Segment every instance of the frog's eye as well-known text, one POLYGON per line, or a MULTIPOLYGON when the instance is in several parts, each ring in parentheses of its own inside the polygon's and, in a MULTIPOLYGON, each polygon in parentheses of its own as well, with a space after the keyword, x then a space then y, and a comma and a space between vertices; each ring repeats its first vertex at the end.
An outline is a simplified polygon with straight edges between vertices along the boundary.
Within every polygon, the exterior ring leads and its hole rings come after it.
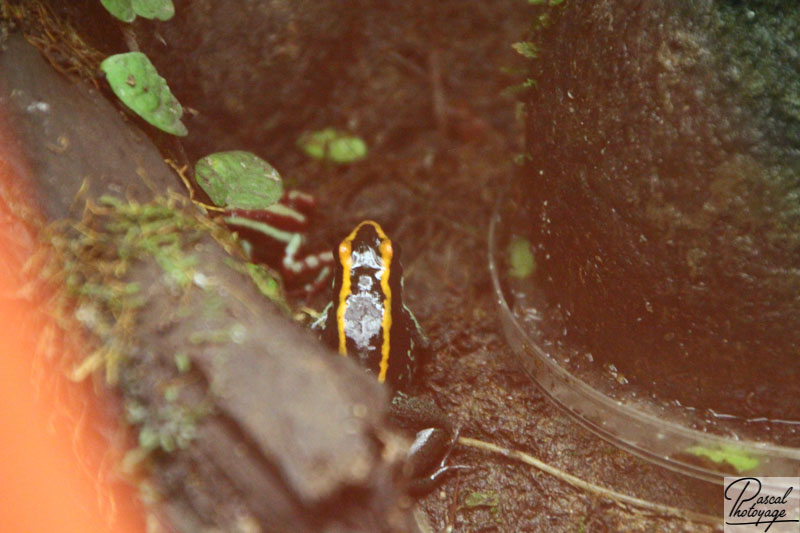
POLYGON ((340 244, 338 254, 339 252, 339 257, 341 265, 346 265, 350 263, 352 259, 351 258, 351 250, 352 250, 350 242, 346 240, 340 244))

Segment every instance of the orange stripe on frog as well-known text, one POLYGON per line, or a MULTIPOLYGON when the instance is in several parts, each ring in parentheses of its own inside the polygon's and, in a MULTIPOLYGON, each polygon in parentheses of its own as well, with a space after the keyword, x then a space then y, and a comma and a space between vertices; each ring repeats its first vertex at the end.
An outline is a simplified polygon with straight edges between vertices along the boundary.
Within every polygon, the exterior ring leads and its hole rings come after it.
POLYGON ((391 308, 391 301, 392 295, 389 281, 391 262, 393 255, 392 243, 378 223, 370 220, 366 220, 360 223, 339 245, 339 260, 342 267, 342 283, 337 310, 337 321, 339 341, 339 353, 347 357, 347 352, 345 328, 345 315, 347 307, 347 299, 351 292, 352 248, 352 243, 361 228, 366 225, 371 225, 381 240, 379 247, 384 271, 381 277, 381 287, 384 295, 382 323, 383 337, 380 366, 378 381, 382 383, 385 382, 389 364, 390 348, 390 335, 392 323, 391 308))

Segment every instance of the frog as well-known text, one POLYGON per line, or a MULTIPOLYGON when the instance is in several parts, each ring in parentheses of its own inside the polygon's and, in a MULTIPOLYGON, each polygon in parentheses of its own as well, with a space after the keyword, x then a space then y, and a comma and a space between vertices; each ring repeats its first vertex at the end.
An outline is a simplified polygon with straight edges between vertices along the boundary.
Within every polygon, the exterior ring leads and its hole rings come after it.
POLYGON ((367 372, 392 390, 391 417, 397 426, 418 432, 407 454, 406 471, 410 480, 409 491, 416 494, 425 494, 439 484, 448 473, 468 467, 460 465, 447 465, 447 460, 457 440, 458 434, 447 416, 434 404, 409 393, 415 383, 423 359, 429 350, 430 344, 414 314, 408 309, 403 300, 404 282, 399 245, 393 242, 378 223, 372 220, 364 220, 333 249, 334 269, 331 301, 312 325, 312 329, 318 332, 323 342, 343 356, 355 358, 367 372))

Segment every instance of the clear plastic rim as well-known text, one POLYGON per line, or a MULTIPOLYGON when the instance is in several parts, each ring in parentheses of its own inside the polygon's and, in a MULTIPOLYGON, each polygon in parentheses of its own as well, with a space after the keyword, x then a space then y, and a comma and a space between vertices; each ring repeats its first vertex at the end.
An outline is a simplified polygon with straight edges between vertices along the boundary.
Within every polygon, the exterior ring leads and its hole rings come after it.
POLYGON ((498 251, 498 227, 502 218, 500 211, 503 199, 502 194, 490 221, 488 244, 489 269, 505 335, 521 363, 538 387, 555 403, 586 428, 608 442, 648 461, 672 470, 701 480, 722 484, 724 477, 735 474, 688 462, 675 455, 698 445, 713 450, 734 450, 758 461, 757 467, 738 473, 756 476, 800 476, 800 449, 752 441, 737 440, 692 429, 642 412, 595 389, 563 368, 532 339, 510 308, 501 287, 499 268, 496 259, 498 251))

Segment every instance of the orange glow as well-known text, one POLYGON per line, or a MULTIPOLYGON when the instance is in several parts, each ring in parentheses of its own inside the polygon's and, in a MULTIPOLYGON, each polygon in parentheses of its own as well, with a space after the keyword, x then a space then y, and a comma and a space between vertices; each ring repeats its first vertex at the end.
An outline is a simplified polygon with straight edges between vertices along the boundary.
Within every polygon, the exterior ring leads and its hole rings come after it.
MULTIPOLYGON (((96 398, 88 384, 74 384, 68 381, 58 363, 60 346, 54 319, 45 312, 44 303, 17 297, 25 281, 21 268, 36 246, 27 226, 18 219, 23 212, 27 219, 32 212, 20 193, 20 185, 26 183, 26 168, 19 154, 12 152, 13 143, 9 143, 8 131, 0 120, 0 522, 2 531, 40 533, 141 532, 144 528, 135 492, 112 475, 115 460, 119 453, 111 451, 107 436, 101 439, 97 424, 105 423, 97 416, 96 398), (41 355, 48 351, 54 356, 48 359, 41 355)), ((115 434, 112 426, 106 433, 115 434)))

